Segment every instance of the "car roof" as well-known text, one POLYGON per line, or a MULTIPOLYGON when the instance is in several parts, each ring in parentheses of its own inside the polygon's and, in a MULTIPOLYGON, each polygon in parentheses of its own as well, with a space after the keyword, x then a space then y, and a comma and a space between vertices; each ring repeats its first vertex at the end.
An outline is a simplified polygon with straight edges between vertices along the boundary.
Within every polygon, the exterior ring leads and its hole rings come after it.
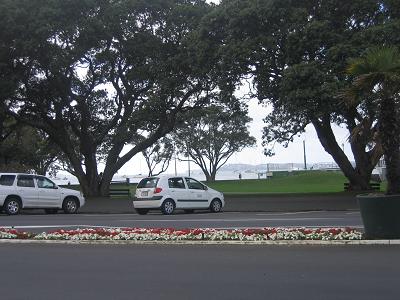
POLYGON ((181 177, 188 178, 194 178, 186 175, 157 175, 155 176, 148 176, 141 179, 156 178, 164 179, 167 178, 183 178, 181 177))
POLYGON ((35 176, 39 176, 44 177, 46 176, 35 174, 24 173, 20 173, 4 172, 0 172, 0 175, 20 175, 35 176))
POLYGON ((155 176, 150 176, 142 178, 140 181, 152 178, 158 178, 158 179, 163 181, 167 180, 171 178, 190 178, 201 182, 201 180, 194 178, 190 176, 184 175, 159 175, 155 176))

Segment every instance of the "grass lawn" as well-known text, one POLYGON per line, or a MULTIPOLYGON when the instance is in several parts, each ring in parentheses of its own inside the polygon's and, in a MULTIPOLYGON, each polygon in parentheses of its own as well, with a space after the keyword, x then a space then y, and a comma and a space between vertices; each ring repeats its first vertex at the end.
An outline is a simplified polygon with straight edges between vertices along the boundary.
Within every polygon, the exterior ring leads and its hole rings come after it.
POLYGON ((217 181, 213 183, 208 183, 209 186, 219 191, 226 193, 296 193, 326 193, 343 192, 343 184, 348 181, 341 172, 329 171, 312 171, 305 173, 291 174, 293 175, 272 177, 271 179, 238 180, 226 181, 217 181))
MULTIPOLYGON (((255 195, 272 193, 277 194, 289 194, 326 193, 334 193, 343 192, 344 187, 343 184, 348 181, 342 173, 338 171, 302 171, 283 174, 277 173, 270 179, 229 180, 218 181, 211 183, 205 183, 210 187, 227 194, 251 194, 255 195)), ((116 189, 120 188, 124 189, 129 188, 131 192, 131 195, 134 195, 136 188, 136 184, 125 185, 123 184, 113 184, 110 189, 116 189)), ((382 191, 385 187, 385 182, 380 186, 382 191)), ((79 186, 68 186, 71 188, 79 189, 79 186)))

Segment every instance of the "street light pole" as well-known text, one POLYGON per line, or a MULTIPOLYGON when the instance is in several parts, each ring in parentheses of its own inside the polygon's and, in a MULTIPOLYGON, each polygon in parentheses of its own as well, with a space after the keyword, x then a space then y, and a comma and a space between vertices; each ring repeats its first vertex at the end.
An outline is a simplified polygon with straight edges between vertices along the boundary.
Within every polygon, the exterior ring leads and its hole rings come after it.
POLYGON ((175 170, 175 176, 177 176, 177 155, 176 150, 176 146, 174 143, 174 156, 175 170))
POLYGON ((188 142, 187 148, 188 146, 187 152, 188 150, 187 154, 188 158, 188 174, 189 178, 191 176, 190 165, 190 157, 189 152, 190 154, 189 150, 190 152, 190 145, 188 142))

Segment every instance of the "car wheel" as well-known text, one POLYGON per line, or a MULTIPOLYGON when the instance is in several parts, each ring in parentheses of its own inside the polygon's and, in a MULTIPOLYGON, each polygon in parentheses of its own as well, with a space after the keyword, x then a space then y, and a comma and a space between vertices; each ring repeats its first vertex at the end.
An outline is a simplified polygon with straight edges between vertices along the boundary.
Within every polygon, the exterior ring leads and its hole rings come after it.
POLYGON ((55 214, 59 211, 58 210, 57 208, 50 208, 48 209, 44 209, 46 214, 55 214))
POLYGON ((220 200, 219 199, 216 199, 212 200, 212 201, 210 205, 210 211, 214 213, 221 212, 222 210, 222 204, 220 200))
POLYGON ((168 199, 164 201, 161 207, 161 209, 162 213, 166 215, 170 215, 174 212, 175 206, 175 205, 173 201, 174 200, 168 199))
POLYGON ((6 214, 11 215, 16 215, 20 213, 21 209, 21 204, 19 199, 14 197, 11 197, 6 200, 3 205, 3 208, 6 214))
POLYGON ((146 215, 149 211, 149 209, 137 208, 135 209, 138 214, 141 215, 146 215))
POLYGON ((64 200, 63 205, 63 209, 66 214, 72 214, 76 213, 79 207, 78 202, 76 199, 71 197, 68 197, 64 200))
POLYGON ((190 214, 194 213, 194 210, 192 209, 185 209, 184 212, 188 214, 190 214))

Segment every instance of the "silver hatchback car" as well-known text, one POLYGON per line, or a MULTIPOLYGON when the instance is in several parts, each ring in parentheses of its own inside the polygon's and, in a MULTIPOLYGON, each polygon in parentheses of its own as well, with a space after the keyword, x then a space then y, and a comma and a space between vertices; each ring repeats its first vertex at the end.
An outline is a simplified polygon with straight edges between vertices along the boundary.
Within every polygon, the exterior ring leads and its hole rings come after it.
POLYGON ((221 212, 225 204, 223 194, 190 177, 168 176, 156 176, 142 179, 137 186, 135 196, 133 200, 133 205, 138 214, 145 215, 151 210, 155 210, 160 209, 163 214, 170 215, 177 209, 182 209, 191 214, 194 210, 209 210, 212 212, 221 212))

